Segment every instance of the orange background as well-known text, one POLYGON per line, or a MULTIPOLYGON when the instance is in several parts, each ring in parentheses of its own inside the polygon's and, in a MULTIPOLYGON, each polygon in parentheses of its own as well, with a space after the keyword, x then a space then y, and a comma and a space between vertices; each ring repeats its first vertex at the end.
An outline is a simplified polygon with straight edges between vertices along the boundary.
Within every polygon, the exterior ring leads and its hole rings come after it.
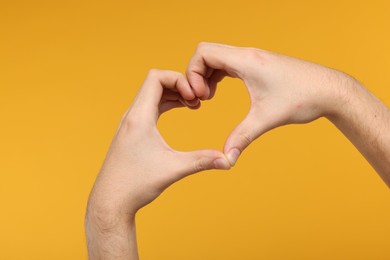
MULTIPOLYGON (((0 1, 0 161, 0 259, 87 259, 83 223, 87 197, 121 117, 131 102, 150 68, 170 69, 183 72, 199 41, 206 41, 261 48, 309 60, 345 71, 356 77, 389 106, 390 102, 390 1, 268 1, 262 0, 248 1, 0 1)), ((137 218, 140 259, 184 259, 188 260, 211 259, 328 259, 390 259, 389 241, 390 225, 389 189, 359 153, 341 133, 324 118, 307 125, 285 126, 265 134, 245 151, 235 168, 228 172, 211 171, 188 177, 169 188, 155 201, 140 211, 137 218)), ((227 79, 222 82, 214 99, 203 103, 200 111, 176 110, 163 116, 158 127, 169 144, 176 149, 221 148, 228 134, 249 110, 249 99, 244 86, 239 80, 227 79)))

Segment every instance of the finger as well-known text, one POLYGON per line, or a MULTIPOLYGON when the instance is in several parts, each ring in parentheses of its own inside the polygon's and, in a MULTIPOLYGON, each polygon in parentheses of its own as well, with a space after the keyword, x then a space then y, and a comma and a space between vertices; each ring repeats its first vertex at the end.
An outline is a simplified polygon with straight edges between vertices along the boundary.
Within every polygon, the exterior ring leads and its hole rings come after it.
POLYGON ((159 72, 158 79, 162 87, 174 91, 178 91, 181 97, 182 97, 186 100, 193 100, 195 97, 194 93, 192 89, 185 76, 182 74, 178 72, 166 70, 162 70, 160 71, 159 72))
POLYGON ((210 99, 214 97, 216 91, 217 85, 220 81, 222 81, 225 76, 229 76, 228 75, 225 71, 221 70, 215 70, 208 80, 209 87, 210 91, 208 99, 210 99))
POLYGON ((209 67, 206 69, 205 77, 204 75, 205 78, 210 78, 211 74, 212 75, 214 71, 214 69, 209 67))
POLYGON ((182 100, 189 108, 200 107, 200 102, 198 98, 196 98, 192 100, 186 100, 182 99, 182 100))
POLYGON ((168 89, 164 89, 163 92, 163 94, 160 102, 171 101, 177 101, 179 100, 189 107, 194 107, 198 106, 199 102, 200 102, 198 98, 193 98, 195 99, 189 100, 183 99, 181 95, 173 90, 168 89))
POLYGON ((258 124, 259 119, 253 117, 250 112, 240 124, 236 126, 227 139, 224 146, 224 152, 231 166, 234 166, 238 158, 241 154, 246 148, 250 144, 263 133, 262 129, 259 123, 258 124))
POLYGON ((151 69, 144 84, 145 86, 145 91, 148 95, 149 99, 149 103, 154 105, 158 105, 163 93, 164 88, 173 92, 177 92, 186 100, 193 100, 195 97, 194 93, 185 76, 178 72, 166 70, 151 69))
POLYGON ((169 94, 167 95, 167 99, 175 99, 173 93, 177 91, 180 96, 185 100, 191 100, 195 99, 195 95, 192 90, 186 78, 183 74, 173 71, 153 69, 149 71, 148 75, 143 84, 134 102, 133 103, 133 107, 141 114, 145 116, 150 115, 153 119, 157 119, 159 112, 159 106, 161 102, 164 91, 164 89, 170 90, 169 94))
POLYGON ((178 101, 165 101, 160 104, 159 111, 159 115, 160 115, 174 108, 185 107, 185 106, 182 102, 178 101))
POLYGON ((165 101, 160 103, 159 110, 159 116, 164 113, 174 108, 186 107, 192 110, 200 109, 201 103, 199 102, 196 104, 189 105, 184 101, 181 99, 178 100, 174 101, 165 101))
POLYGON ((174 100, 178 100, 180 96, 181 95, 177 92, 176 91, 165 88, 164 90, 163 88, 163 92, 161 100, 170 100, 170 101, 174 100))
POLYGON ((178 171, 179 177, 182 178, 189 175, 206 170, 213 169, 223 169, 225 170, 230 169, 230 165, 224 154, 216 150, 207 149, 205 150, 199 150, 188 152, 176 152, 179 159, 179 165, 180 171, 178 171))
POLYGON ((201 106, 201 102, 198 102, 197 105, 186 106, 188 107, 188 108, 192 110, 196 110, 200 108, 201 106))
MULTIPOLYGON (((186 106, 191 109, 198 109, 200 106, 200 102, 198 98, 196 98, 192 100, 187 100, 183 99, 179 93, 172 91, 168 89, 164 89, 163 94, 163 95, 160 102, 160 106, 167 101, 179 101, 185 106, 186 106)), ((161 107, 160 110, 161 112, 161 107)))
POLYGON ((200 101, 197 98, 193 100, 188 101, 183 99, 178 94, 175 97, 171 96, 167 98, 163 97, 160 103, 159 108, 159 116, 164 113, 174 108, 185 107, 190 108, 188 109, 194 110, 199 109, 201 105, 200 101))
POLYGON ((210 73, 210 69, 216 69, 225 71, 230 77, 236 77, 240 75, 239 68, 241 48, 226 45, 211 43, 200 43, 198 47, 190 61, 186 72, 187 78, 195 93, 195 95, 201 99, 207 99, 210 94, 210 87, 208 83, 207 78, 210 73))

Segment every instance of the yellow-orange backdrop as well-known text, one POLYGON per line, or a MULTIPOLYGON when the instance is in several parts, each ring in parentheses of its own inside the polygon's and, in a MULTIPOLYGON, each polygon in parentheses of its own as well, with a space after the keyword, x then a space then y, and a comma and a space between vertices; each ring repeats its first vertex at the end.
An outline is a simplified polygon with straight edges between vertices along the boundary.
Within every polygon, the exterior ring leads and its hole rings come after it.
MULTIPOLYGON (((390 1, 378 1, 302 1, 249 0, 235 1, 4 1, 0 1, 0 232, 0 259, 86 259, 83 219, 88 194, 120 119, 150 68, 170 69, 183 72, 198 42, 207 41, 261 48, 313 61, 348 72, 356 77, 389 106, 390 102, 390 1)), ((189 177, 169 188, 155 201, 139 212, 137 226, 141 259, 300 259, 390 259, 389 241, 390 227, 389 190, 356 149, 325 118, 307 125, 286 126, 267 133, 246 150, 235 168, 228 172, 211 171, 189 177)), ((225 138, 248 111, 249 101, 244 85, 239 80, 227 79, 221 83, 214 100, 205 102, 199 111, 177 110, 162 116, 159 128, 169 144, 178 149, 215 148, 222 149, 225 138)))

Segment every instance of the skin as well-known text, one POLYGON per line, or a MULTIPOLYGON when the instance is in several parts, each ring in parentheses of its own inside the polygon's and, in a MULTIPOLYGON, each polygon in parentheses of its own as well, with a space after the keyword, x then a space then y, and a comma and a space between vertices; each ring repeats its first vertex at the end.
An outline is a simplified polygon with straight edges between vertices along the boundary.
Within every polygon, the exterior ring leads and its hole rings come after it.
POLYGON ((155 199, 165 189, 175 182, 191 174, 210 169, 229 169, 230 165, 222 152, 214 150, 202 150, 187 152, 174 151, 163 139, 157 130, 156 123, 161 114, 173 108, 185 106, 195 109, 200 105, 184 75, 171 71, 163 71, 155 69, 150 71, 132 105, 125 114, 122 119, 90 195, 88 203, 85 223, 88 249, 90 259, 138 259, 135 228, 135 215, 138 210, 155 199))
POLYGON ((200 43, 188 66, 187 77, 197 96, 202 99, 211 99, 215 92, 217 84, 226 76, 237 77, 243 80, 249 92, 251 103, 250 111, 246 117, 233 131, 225 143, 224 151, 233 166, 238 157, 248 145, 265 132, 282 125, 308 123, 320 117, 324 117, 330 120, 356 147, 370 163, 390 188, 390 110, 356 80, 345 73, 309 62, 286 56, 254 48, 244 48, 212 43, 200 43))
POLYGON ((177 72, 152 70, 143 84, 132 105, 123 117, 90 195, 85 222, 89 255, 89 259, 138 259, 135 224, 135 216, 138 210, 152 201, 165 189, 175 182, 191 174, 209 169, 228 169, 235 164, 239 156, 249 144, 267 131, 283 125, 308 123, 321 117, 327 118, 349 139, 370 163, 390 188, 390 110, 355 79, 344 73, 309 62, 254 48, 244 48, 212 43, 200 43, 189 63, 186 74, 187 78, 177 72), (156 122, 162 113, 176 107, 186 106, 193 109, 200 108, 199 99, 210 99, 214 96, 217 85, 226 76, 240 78, 246 84, 251 100, 251 107, 247 116, 233 131, 226 141, 223 153, 215 150, 204 150, 188 152, 175 151, 167 145, 158 132, 156 122))

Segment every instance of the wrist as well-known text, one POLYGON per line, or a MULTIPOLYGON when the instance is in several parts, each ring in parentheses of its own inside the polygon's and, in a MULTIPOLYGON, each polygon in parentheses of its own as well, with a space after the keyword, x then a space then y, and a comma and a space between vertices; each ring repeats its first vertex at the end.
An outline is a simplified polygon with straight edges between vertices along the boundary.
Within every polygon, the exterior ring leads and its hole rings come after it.
POLYGON ((91 198, 88 203, 85 219, 86 224, 97 227, 101 230, 113 230, 120 229, 124 227, 133 225, 135 221, 135 212, 131 213, 122 209, 123 207, 116 206, 115 203, 105 203, 105 204, 97 202, 91 198))
POLYGON ((342 72, 335 71, 337 74, 333 83, 329 84, 328 88, 330 93, 326 97, 327 101, 327 105, 323 116, 327 118, 328 120, 333 121, 343 118, 345 113, 348 113, 348 108, 353 102, 356 94, 361 87, 361 84, 354 78, 342 72))
POLYGON ((136 236, 135 216, 133 215, 125 218, 121 215, 115 214, 111 212, 103 212, 91 206, 88 206, 85 221, 85 227, 89 259, 130 259, 134 260, 138 259, 136 236))

